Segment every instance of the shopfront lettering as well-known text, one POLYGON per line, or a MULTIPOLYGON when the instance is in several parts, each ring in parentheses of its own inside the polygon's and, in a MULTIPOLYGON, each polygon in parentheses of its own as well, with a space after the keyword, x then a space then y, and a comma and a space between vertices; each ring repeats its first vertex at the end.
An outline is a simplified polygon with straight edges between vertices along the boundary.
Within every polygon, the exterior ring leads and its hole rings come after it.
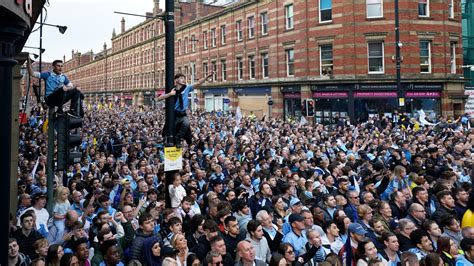
POLYGON ((346 92, 314 92, 313 94, 313 98, 346 98, 348 97, 348 93, 346 92))
POLYGON ((32 0, 15 0, 16 4, 20 6, 23 6, 24 8, 25 13, 29 15, 31 18, 33 15, 32 0))
POLYGON ((441 97, 441 92, 406 92, 406 95, 404 95, 408 98, 437 98, 441 97))
POLYGON ((354 97, 359 98, 392 98, 397 97, 397 92, 354 92, 354 97))

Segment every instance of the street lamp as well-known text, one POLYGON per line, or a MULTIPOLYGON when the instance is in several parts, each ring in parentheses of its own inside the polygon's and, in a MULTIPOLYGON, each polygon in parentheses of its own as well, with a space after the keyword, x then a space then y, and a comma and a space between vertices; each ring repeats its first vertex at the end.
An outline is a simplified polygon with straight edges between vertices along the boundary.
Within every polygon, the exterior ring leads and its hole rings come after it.
POLYGON ((36 24, 40 24, 40 28, 43 25, 54 27, 57 27, 60 33, 63 34, 66 32, 67 28, 67 26, 56 25, 45 23, 40 22, 36 22, 36 24))
POLYGON ((399 101, 399 105, 400 107, 405 105, 403 92, 401 86, 401 59, 400 50, 403 45, 400 41, 399 22, 399 1, 395 0, 395 32, 396 54, 395 58, 396 64, 396 76, 397 94, 399 101))

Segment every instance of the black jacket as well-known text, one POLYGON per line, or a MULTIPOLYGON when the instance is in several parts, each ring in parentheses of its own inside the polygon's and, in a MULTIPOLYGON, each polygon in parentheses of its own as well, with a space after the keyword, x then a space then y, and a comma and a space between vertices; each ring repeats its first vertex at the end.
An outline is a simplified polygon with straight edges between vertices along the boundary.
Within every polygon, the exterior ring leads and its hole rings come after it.
POLYGON ((396 234, 397 238, 398 238, 399 246, 399 250, 402 252, 406 251, 412 248, 415 248, 415 246, 409 238, 405 236, 400 234, 396 234))
POLYGON ((430 217, 430 219, 436 221, 439 225, 441 221, 441 220, 448 215, 451 215, 455 217, 456 218, 458 218, 458 215, 455 209, 450 210, 445 207, 441 205, 436 209, 436 210, 430 217))
POLYGON ((154 234, 146 234, 141 230, 143 229, 138 229, 135 234, 136 236, 132 243, 131 247, 130 248, 130 258, 133 260, 138 260, 143 263, 144 263, 143 250, 143 246, 145 239, 150 238, 148 237, 153 237, 154 234))
POLYGON ((44 237, 39 233, 39 232, 33 229, 28 236, 24 235, 21 228, 19 228, 13 233, 13 237, 16 239, 19 246, 19 251, 24 254, 31 258, 33 258, 37 257, 37 255, 34 248, 34 242, 44 237))
POLYGON ((205 235, 203 235, 198 238, 198 242, 191 251, 192 252, 196 254, 200 261, 203 261, 205 258, 208 252, 211 250, 210 243, 207 239, 205 235))
MULTIPOLYGON (((237 244, 241 241, 245 239, 245 238, 240 235, 233 237, 228 234, 227 234, 223 236, 226 246, 227 254, 229 254, 234 260, 236 256, 236 254, 237 244)), ((270 246, 270 243, 269 244, 270 246)))
POLYGON ((268 232, 264 230, 263 229, 264 236, 266 239, 268 243, 270 249, 272 253, 277 251, 279 247, 284 236, 279 232, 277 230, 277 232, 273 240, 271 238, 268 232))

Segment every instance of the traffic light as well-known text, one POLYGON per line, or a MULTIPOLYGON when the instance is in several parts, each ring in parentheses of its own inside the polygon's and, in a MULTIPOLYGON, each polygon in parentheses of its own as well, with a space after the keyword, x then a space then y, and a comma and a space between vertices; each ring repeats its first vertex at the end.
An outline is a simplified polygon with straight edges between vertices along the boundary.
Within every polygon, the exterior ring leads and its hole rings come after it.
POLYGON ((78 132, 74 133, 70 132, 73 130, 82 127, 83 119, 79 117, 74 116, 68 113, 65 113, 58 116, 57 119, 58 126, 57 129, 57 170, 62 171, 66 170, 69 164, 73 164, 81 161, 82 153, 74 148, 82 143, 82 137, 78 132))
POLYGON ((306 99, 305 102, 305 106, 306 116, 310 116, 310 117, 314 116, 314 100, 312 99, 306 99))

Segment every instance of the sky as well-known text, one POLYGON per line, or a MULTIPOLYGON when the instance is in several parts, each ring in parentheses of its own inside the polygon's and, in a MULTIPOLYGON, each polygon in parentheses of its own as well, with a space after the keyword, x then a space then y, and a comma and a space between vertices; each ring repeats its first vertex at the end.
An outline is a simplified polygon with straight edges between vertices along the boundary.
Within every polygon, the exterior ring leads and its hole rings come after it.
MULTIPOLYGON (((113 27, 118 35, 120 32, 120 19, 124 16, 126 23, 126 30, 145 20, 146 18, 114 14, 115 11, 145 15, 146 12, 152 12, 153 8, 153 0, 49 0, 49 6, 47 6, 47 17, 45 23, 56 25, 68 26, 66 33, 62 35, 56 27, 43 26, 43 47, 45 50, 43 57, 43 62, 51 62, 56 59, 62 59, 64 54, 67 60, 71 59, 71 50, 87 53, 92 49, 94 53, 101 52, 105 41, 110 48, 113 27)), ((26 46, 39 47, 40 39, 39 29, 29 36, 26 46)), ((32 53, 39 54, 39 49, 31 49, 25 48, 24 51, 32 53)), ((160 0, 160 6, 164 11, 164 0, 160 0)))

